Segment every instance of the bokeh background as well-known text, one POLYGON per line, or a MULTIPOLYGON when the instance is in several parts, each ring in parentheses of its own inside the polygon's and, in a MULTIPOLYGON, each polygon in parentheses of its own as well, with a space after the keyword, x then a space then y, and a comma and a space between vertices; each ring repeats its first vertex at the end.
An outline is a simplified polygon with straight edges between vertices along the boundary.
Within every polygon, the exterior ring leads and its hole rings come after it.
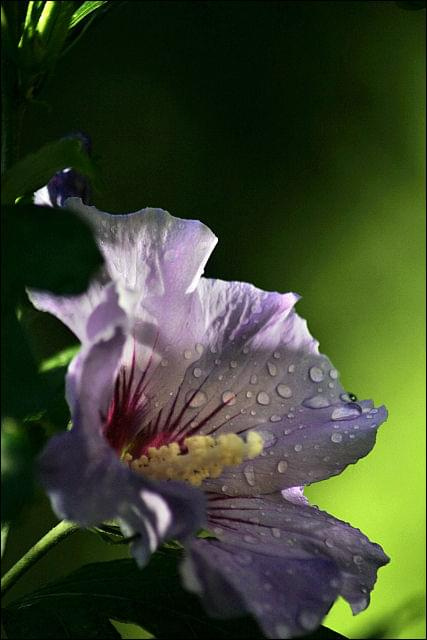
MULTIPOLYGON (((340 372, 345 386, 360 397, 386 404, 390 415, 371 454, 342 475, 307 489, 311 502, 358 527, 382 545, 393 561, 381 570, 369 610, 354 618, 344 601, 336 603, 324 624, 350 637, 424 638, 425 495, 424 274, 424 29, 425 11, 406 11, 393 2, 121 2, 97 22, 64 59, 39 99, 49 104, 34 104, 25 124, 23 152, 28 152, 75 129, 90 133, 104 184, 93 203, 109 212, 126 212, 157 205, 179 216, 200 219, 219 235, 219 244, 206 270, 209 276, 249 281, 264 289, 299 292, 303 297, 297 308, 340 372)), ((93 535, 84 531, 55 549, 12 591, 12 596, 40 585, 44 581, 87 562, 121 556, 127 551, 105 545, 93 535)), ((36 504, 25 510, 11 537, 4 564, 9 565, 56 520, 41 494, 36 504)))

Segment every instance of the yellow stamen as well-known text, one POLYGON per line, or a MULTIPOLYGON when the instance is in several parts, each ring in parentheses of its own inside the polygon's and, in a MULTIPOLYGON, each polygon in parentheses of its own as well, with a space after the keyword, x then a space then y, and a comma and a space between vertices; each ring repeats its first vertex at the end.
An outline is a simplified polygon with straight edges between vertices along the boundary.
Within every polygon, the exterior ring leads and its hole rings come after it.
POLYGON ((217 437, 199 435, 186 438, 184 444, 188 451, 181 454, 179 445, 175 443, 164 445, 159 448, 150 447, 146 454, 137 459, 133 459, 129 453, 125 454, 124 461, 129 464, 131 469, 153 479, 160 480, 178 480, 188 482, 193 485, 198 486, 208 477, 216 478, 220 476, 224 468, 241 464, 246 459, 253 459, 261 453, 263 448, 263 441, 261 435, 249 431, 246 442, 236 434, 224 434, 217 437))

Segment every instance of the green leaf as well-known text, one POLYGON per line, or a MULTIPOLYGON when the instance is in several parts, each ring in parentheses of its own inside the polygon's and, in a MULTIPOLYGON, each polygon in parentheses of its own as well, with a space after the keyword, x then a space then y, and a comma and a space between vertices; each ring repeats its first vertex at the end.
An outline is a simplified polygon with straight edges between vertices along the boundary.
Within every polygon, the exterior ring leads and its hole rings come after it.
POLYGON ((74 214, 64 209, 57 209, 27 205, 20 205, 13 207, 2 207, 2 234, 1 243, 4 267, 2 274, 2 285, 7 304, 18 298, 23 287, 28 286, 34 288, 48 290, 58 294, 74 295, 85 291, 94 272, 102 263, 102 258, 94 240, 89 226, 74 214))
POLYGON ((80 348, 80 345, 72 345, 53 355, 53 356, 46 359, 42 362, 39 368, 39 372, 43 373, 44 372, 50 371, 58 368, 62 368, 67 366, 78 352, 80 348))
POLYGON ((108 4, 107 0, 102 1, 86 1, 76 10, 72 16, 71 21, 69 26, 70 30, 78 24, 90 14, 108 4))
POLYGON ((9 535, 10 523, 8 522, 2 522, 1 525, 1 556, 2 558, 6 547, 8 535, 9 535))
MULTIPOLYGON (((122 560, 88 565, 34 593, 12 603, 3 611, 3 620, 8 637, 45 638, 114 638, 119 637, 110 620, 136 624, 143 628, 143 633, 149 633, 160 639, 196 638, 227 639, 247 638, 261 640, 263 636, 254 620, 248 617, 224 621, 209 618, 195 596, 183 590, 178 573, 178 563, 182 556, 178 550, 167 549, 154 554, 148 566, 141 572, 132 560, 122 560)), ((330 640, 342 637, 329 630, 322 630, 323 635, 311 634, 310 638, 326 638, 330 640)))
POLYGON ((32 194, 38 189, 46 184, 56 172, 69 167, 96 181, 95 168, 85 151, 81 141, 77 139, 66 138, 48 144, 19 161, 6 172, 2 180, 2 204, 14 204, 19 197, 32 194))

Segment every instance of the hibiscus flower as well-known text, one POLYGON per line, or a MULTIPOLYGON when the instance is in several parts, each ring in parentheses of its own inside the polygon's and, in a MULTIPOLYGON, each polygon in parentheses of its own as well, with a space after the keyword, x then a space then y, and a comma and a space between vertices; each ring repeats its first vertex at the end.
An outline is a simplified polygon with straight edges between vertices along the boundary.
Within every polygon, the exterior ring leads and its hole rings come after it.
POLYGON ((218 239, 202 222, 175 218, 163 210, 151 208, 125 215, 111 215, 85 205, 77 198, 69 198, 64 205, 89 223, 104 257, 105 267, 82 296, 64 297, 33 290, 28 293, 36 308, 52 313, 72 330, 83 345, 67 371, 66 390, 73 427, 50 440, 40 460, 41 477, 57 514, 84 527, 115 519, 126 537, 132 538, 131 548, 138 565, 144 566, 155 549, 168 538, 180 539, 186 549, 182 572, 185 587, 199 594, 211 615, 225 617, 252 613, 268 638, 286 638, 303 635, 317 627, 339 594, 346 598, 355 614, 367 607, 378 568, 389 561, 385 553, 358 530, 309 505, 303 493, 304 486, 337 474, 372 450, 378 426, 387 418, 385 407, 374 408, 372 401, 359 401, 341 387, 337 371, 320 350, 296 310, 297 294, 261 291, 250 284, 203 278, 203 269, 218 239), (194 535, 203 526, 216 537, 203 539, 194 535))

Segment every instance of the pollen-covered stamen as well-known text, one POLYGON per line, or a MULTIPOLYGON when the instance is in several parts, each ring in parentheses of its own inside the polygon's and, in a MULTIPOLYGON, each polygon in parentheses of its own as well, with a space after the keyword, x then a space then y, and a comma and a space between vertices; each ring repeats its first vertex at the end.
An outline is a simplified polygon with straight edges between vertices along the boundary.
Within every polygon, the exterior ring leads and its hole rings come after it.
POLYGON ((184 440, 185 451, 181 451, 179 444, 175 442, 158 448, 152 447, 148 449, 147 454, 135 459, 129 454, 124 455, 124 461, 129 464, 131 469, 155 480, 175 480, 184 481, 196 486, 200 485, 204 479, 211 477, 215 478, 220 476, 224 468, 241 464, 246 459, 253 459, 261 453, 263 448, 263 441, 261 436, 254 432, 249 432, 246 441, 235 434, 224 434, 217 437, 207 436, 195 436, 189 437, 184 440))

